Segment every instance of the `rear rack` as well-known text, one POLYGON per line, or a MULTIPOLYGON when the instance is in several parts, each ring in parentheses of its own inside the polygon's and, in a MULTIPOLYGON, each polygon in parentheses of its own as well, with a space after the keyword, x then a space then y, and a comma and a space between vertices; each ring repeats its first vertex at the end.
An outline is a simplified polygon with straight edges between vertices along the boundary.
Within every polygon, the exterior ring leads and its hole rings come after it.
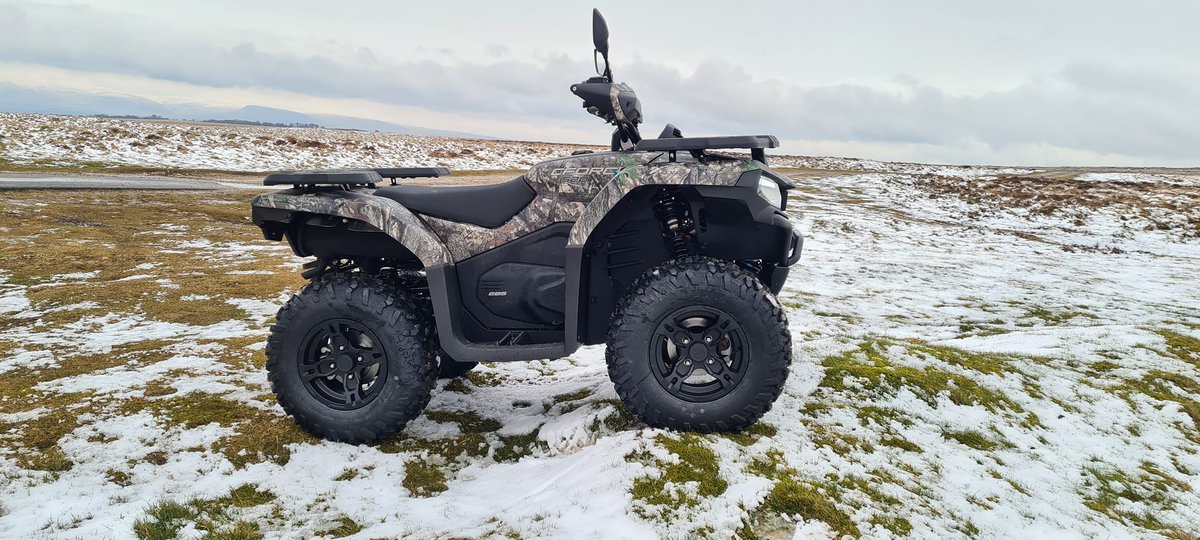
POLYGON ((740 136, 669 138, 643 139, 635 145, 634 149, 638 151, 665 151, 673 153, 679 151, 700 151, 712 149, 750 149, 752 158, 761 162, 765 161, 765 148, 775 148, 779 146, 779 141, 775 136, 767 135, 740 136))
POLYGON ((331 185, 374 187, 385 178, 391 179, 394 185, 399 178, 420 178, 450 176, 451 170, 441 167, 415 167, 411 168, 342 169, 322 170, 309 170, 275 173, 268 175, 262 183, 267 186, 284 185, 302 186, 331 185))

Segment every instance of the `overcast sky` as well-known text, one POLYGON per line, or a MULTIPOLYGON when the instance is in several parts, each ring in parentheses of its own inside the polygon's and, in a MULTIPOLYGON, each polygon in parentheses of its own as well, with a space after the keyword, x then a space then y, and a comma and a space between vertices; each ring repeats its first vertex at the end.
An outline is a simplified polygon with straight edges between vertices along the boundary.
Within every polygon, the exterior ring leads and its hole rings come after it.
POLYGON ((234 107, 258 104, 309 113, 359 116, 425 127, 522 139, 606 144, 610 132, 599 120, 585 113, 566 87, 591 75, 590 8, 598 4, 609 21, 613 74, 639 91, 650 136, 672 121, 688 135, 772 133, 781 138, 788 153, 863 157, 892 160, 1029 165, 1200 165, 1200 2, 1105 1, 899 2, 888 0, 829 2, 645 2, 405 1, 207 0, 202 2, 126 0, 29 2, 0 0, 0 84, 144 97, 162 102, 234 107))

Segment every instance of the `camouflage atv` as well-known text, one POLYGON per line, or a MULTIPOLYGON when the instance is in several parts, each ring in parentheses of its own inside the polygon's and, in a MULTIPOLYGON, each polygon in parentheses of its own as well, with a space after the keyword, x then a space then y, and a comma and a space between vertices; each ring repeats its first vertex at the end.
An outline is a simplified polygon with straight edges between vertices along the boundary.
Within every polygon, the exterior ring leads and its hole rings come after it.
POLYGON ((616 126, 609 152, 582 151, 533 166, 525 175, 499 184, 458 187, 407 186, 402 179, 448 175, 443 168, 365 169, 270 174, 264 184, 293 186, 253 199, 253 219, 268 240, 287 240, 297 256, 316 258, 304 266, 309 284, 280 308, 267 345, 269 379, 281 405, 305 429, 327 439, 356 443, 374 442, 397 432, 425 408, 437 378, 463 375, 478 363, 557 359, 570 355, 582 345, 607 344, 607 370, 619 396, 636 416, 650 426, 705 432, 742 430, 757 421, 778 397, 788 374, 792 344, 785 316, 776 297, 803 244, 784 211, 792 180, 766 167, 765 149, 779 145, 773 136, 684 138, 671 124, 655 140, 640 137, 641 105, 631 87, 614 82, 608 63, 608 31, 604 19, 594 11, 593 28, 597 76, 569 87, 589 112, 616 126), (748 154, 718 155, 717 149, 744 149, 748 154))

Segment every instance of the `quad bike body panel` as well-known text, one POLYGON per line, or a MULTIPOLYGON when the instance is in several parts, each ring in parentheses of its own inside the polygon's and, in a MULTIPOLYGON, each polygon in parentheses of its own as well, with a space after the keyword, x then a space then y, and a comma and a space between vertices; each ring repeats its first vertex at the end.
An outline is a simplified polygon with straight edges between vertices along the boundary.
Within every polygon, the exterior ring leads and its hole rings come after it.
MULTIPOLYGON (((299 255, 341 259, 328 251, 355 245, 363 230, 385 233, 395 244, 368 250, 369 257, 385 259, 411 254, 427 274, 429 293, 443 349, 462 361, 498 361, 555 358, 572 353, 579 344, 601 340, 605 317, 635 274, 672 256, 666 247, 652 247, 663 239, 648 193, 658 188, 691 189, 688 202, 699 215, 707 204, 730 216, 729 203, 746 208, 733 223, 721 226, 721 216, 713 215, 695 235, 707 249, 688 252, 768 261, 770 268, 761 278, 777 291, 799 251, 799 240, 785 214, 763 202, 754 189, 760 176, 765 174, 787 189, 791 182, 752 159, 708 156, 704 160, 678 159, 666 152, 627 150, 576 155, 539 163, 513 182, 527 184, 534 194, 527 204, 496 228, 416 213, 388 196, 379 195, 369 186, 321 187, 311 186, 262 195, 254 200, 255 219, 269 239, 287 237, 299 255), (319 216, 331 216, 351 223, 342 233, 330 233, 314 224, 319 216), (615 255, 610 235, 635 235, 644 241, 615 255), (319 244, 320 235, 343 234, 319 244), (612 265, 632 267, 622 272, 612 265)), ((443 188, 450 194, 459 188, 443 188)))
MULTIPOLYGON (((252 202, 254 208, 282 210, 291 213, 287 219, 293 219, 296 214, 333 216, 365 223, 385 233, 408 249, 427 267, 451 262, 451 256, 443 243, 422 220, 402 205, 389 199, 375 196, 366 189, 327 190, 315 191, 298 188, 256 196, 252 202)), ((255 212, 255 221, 270 239, 272 234, 266 212, 255 212)))

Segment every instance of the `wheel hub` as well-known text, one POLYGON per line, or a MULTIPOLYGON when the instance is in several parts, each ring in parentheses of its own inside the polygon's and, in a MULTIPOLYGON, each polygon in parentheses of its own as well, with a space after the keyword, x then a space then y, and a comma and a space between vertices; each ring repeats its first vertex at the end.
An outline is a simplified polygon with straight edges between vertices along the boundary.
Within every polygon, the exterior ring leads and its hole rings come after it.
POLYGON ((305 337, 305 345, 297 359, 299 377, 312 397, 325 406, 341 410, 350 410, 362 407, 377 397, 387 378, 387 360, 383 349, 373 332, 359 322, 346 319, 333 319, 314 326, 305 337))
POLYGON ((340 373, 344 374, 349 372, 355 366, 355 360, 348 355, 340 355, 337 359, 335 369, 340 373))
POLYGON ((655 377, 667 392, 680 399, 691 402, 706 402, 716 400, 730 393, 741 381, 745 372, 749 345, 739 324, 727 313, 719 309, 705 306, 681 308, 664 317, 660 322, 650 345, 650 357, 655 377))

